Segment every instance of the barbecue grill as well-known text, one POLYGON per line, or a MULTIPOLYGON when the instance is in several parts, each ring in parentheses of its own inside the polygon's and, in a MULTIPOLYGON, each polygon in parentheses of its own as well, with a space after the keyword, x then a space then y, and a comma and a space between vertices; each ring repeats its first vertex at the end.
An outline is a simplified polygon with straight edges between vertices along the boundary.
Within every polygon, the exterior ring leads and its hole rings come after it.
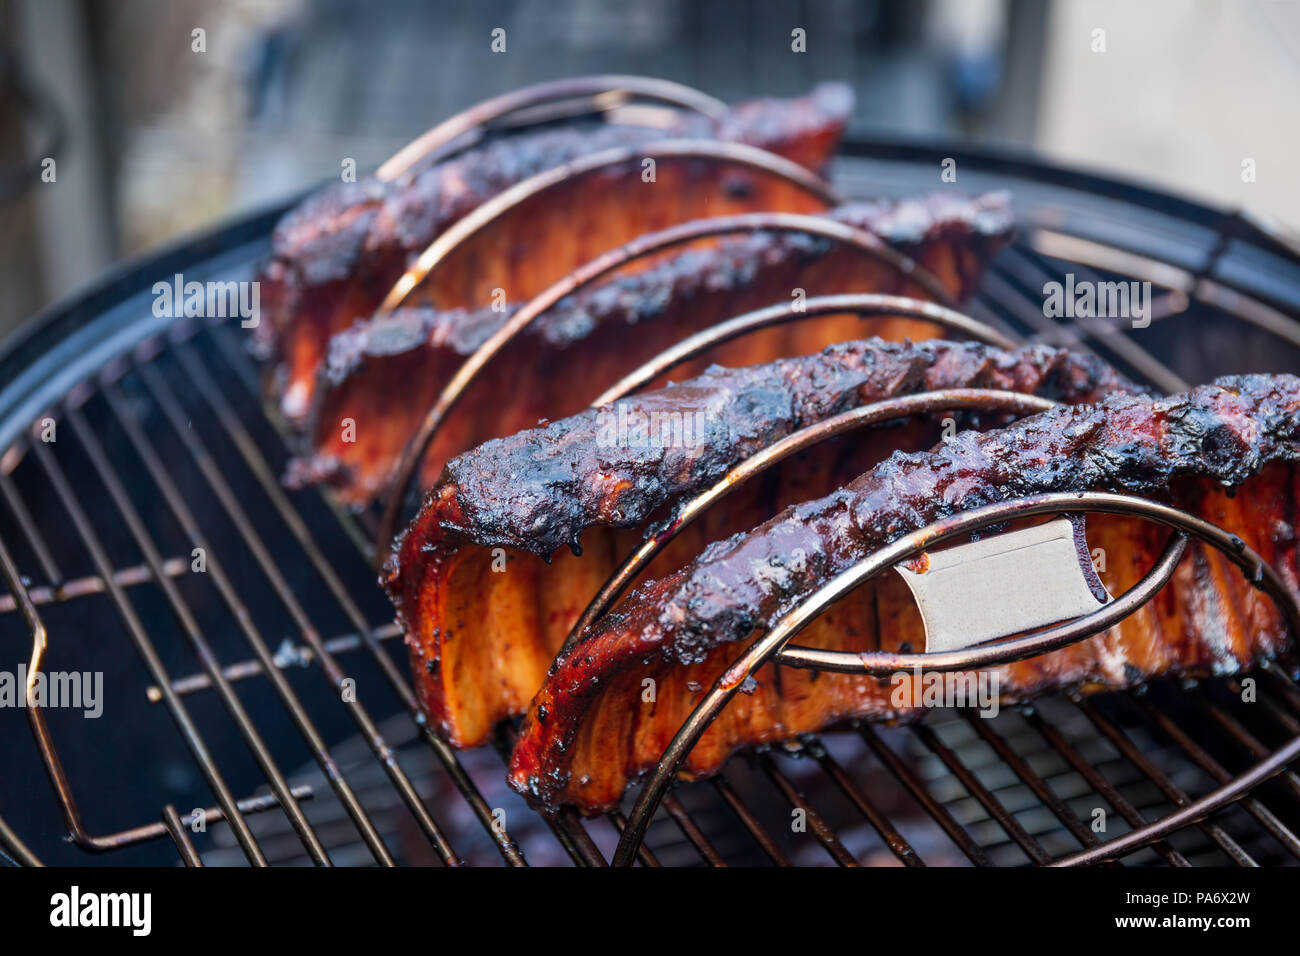
MULTIPOLYGON (((348 514, 325 489, 286 490, 279 481, 290 455, 287 426, 262 401, 261 375, 238 322, 158 318, 152 308, 154 282, 251 280, 286 203, 117 271, 84 296, 38 316, 0 349, 0 637, 7 661, 105 674, 103 719, 57 709, 0 709, 10 775, 0 790, 0 860, 19 863, 607 864, 617 852, 644 865, 972 864, 1293 865, 1300 859, 1300 778, 1287 768, 1300 736, 1300 683, 1280 662, 1250 674, 1093 697, 1058 694, 985 720, 965 710, 932 711, 912 726, 858 725, 731 761, 719 777, 669 789, 655 815, 653 794, 601 818, 540 818, 502 780, 513 729, 503 725, 492 748, 454 752, 421 719, 389 606, 373 582, 374 539, 386 537, 381 513, 348 514), (1258 699, 1242 702, 1247 678, 1258 699)), ((860 140, 845 143, 830 178, 844 196, 871 197, 943 188, 1012 190, 1020 229, 964 311, 1010 341, 1037 340, 1099 355, 1131 377, 1169 392, 1228 372, 1300 370, 1300 242, 1272 224, 1136 186, 990 151, 860 140), (1108 319, 1052 320, 1042 310, 1042 286, 1070 274, 1092 281, 1149 280, 1156 290, 1150 328, 1133 331, 1108 319), (942 187, 935 171, 955 158, 960 182, 942 187)), ((438 142, 473 128, 452 123, 438 142)))

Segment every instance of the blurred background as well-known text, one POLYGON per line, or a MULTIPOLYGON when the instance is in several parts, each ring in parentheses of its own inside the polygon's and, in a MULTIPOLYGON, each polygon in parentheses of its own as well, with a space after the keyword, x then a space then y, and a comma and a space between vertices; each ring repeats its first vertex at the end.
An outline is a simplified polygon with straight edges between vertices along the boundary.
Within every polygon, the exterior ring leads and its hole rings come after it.
POLYGON ((800 93, 825 78, 849 81, 858 93, 851 133, 929 142, 973 142, 1038 153, 1049 160, 1148 183, 1225 208, 1240 207, 1300 225, 1300 196, 1292 168, 1300 151, 1300 4, 1286 0, 821 0, 640 0, 378 0, 0 0, 0 336, 42 307, 91 281, 114 262, 337 175, 344 157, 371 168, 433 123, 481 99, 539 80, 584 73, 628 72, 676 79, 725 99, 800 93), (491 53, 490 34, 496 26, 506 29, 507 52, 491 53), (807 54, 791 53, 793 28, 806 30, 807 54), (1254 182, 1242 179, 1245 160, 1253 160, 1254 182))

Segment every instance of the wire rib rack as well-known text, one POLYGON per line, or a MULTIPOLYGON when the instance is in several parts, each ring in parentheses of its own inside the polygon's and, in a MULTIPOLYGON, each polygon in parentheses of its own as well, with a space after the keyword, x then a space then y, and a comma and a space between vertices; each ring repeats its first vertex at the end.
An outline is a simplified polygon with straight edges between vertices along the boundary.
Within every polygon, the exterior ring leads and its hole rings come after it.
MULTIPOLYGON (((187 272, 247 278, 263 252, 276 209, 117 275, 76 305, 45 317, 0 356, 12 384, 0 395, 7 449, 0 460, 0 642, 11 659, 26 659, 35 637, 44 668, 105 673, 105 719, 30 708, 0 712, 12 764, 29 774, 0 794, 0 848, 14 863, 67 862, 102 853, 104 862, 277 863, 606 864, 627 821, 624 815, 546 820, 530 812, 501 779, 513 731, 503 726, 493 749, 456 753, 425 726, 405 671, 400 639, 369 565, 375 515, 354 518, 319 490, 288 491, 278 482, 289 456, 283 426, 262 405, 260 376, 236 323, 150 326, 141 303, 151 280, 186 263, 187 272), (17 720, 29 722, 35 749, 17 731, 17 720), (56 442, 33 438, 53 422, 56 442)), ((637 855, 641 864, 1039 864, 1128 832, 1230 780, 1300 732, 1300 686, 1278 662, 1254 672, 1259 701, 1244 705, 1238 677, 1091 698, 1057 694, 990 720, 946 710, 906 727, 859 725, 732 761, 719 777, 671 790, 637 855), (805 811, 806 830, 791 830, 791 810, 805 811), (1093 831, 1099 808, 1109 820, 1104 834, 1093 831)), ((1025 230, 994 262, 969 312, 1017 341, 1039 340, 1099 355, 1134 377, 1169 391, 1232 370, 1300 368, 1300 257, 1288 238, 1241 216, 1226 216, 1143 190, 998 157, 962 155, 979 187, 1014 180, 1025 230), (1068 271, 1080 280, 1147 279, 1157 286, 1155 322, 1139 336, 1102 319, 1061 322, 1043 316, 1041 287, 1068 271)), ((1294 864, 1300 856, 1300 778, 1288 769, 1212 816, 1124 857, 1129 865, 1294 864)), ((912 188, 935 151, 858 142, 839 163, 835 179, 851 196, 912 188)))

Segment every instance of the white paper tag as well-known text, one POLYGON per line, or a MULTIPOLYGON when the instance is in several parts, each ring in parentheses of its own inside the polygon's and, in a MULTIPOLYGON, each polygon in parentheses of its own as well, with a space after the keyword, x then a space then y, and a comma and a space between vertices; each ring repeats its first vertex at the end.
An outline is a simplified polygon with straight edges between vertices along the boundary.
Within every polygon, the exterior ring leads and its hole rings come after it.
POLYGON ((895 568, 908 584, 924 620, 927 652, 957 650, 1085 615, 1109 603, 1111 598, 1094 570, 1084 534, 1083 520, 1062 517, 1033 527, 1007 532, 920 556, 895 568))

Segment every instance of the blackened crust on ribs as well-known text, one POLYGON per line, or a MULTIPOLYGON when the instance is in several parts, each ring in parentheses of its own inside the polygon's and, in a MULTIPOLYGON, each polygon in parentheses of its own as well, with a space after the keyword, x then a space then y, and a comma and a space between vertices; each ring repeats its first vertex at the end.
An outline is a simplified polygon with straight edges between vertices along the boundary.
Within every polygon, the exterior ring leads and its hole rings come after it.
MULTIPOLYGON (((611 380, 673 341, 745 308, 787 298, 791 287, 805 288, 808 295, 857 291, 917 294, 904 278, 830 240, 793 233, 760 233, 687 249, 632 274, 621 274, 566 298, 529 325, 495 362, 519 370, 513 403, 463 404, 457 421, 475 424, 453 444, 450 432, 429 452, 421 478, 426 488, 434 482, 446 457, 487 439, 529 427, 543 415, 556 418, 579 411, 582 399, 553 371, 557 362, 575 361, 595 380, 611 380)), ((349 503, 362 503, 380 489, 407 438, 461 358, 473 352, 513 314, 516 304, 501 310, 404 309, 386 317, 360 321, 332 337, 305 432, 311 447, 291 467, 292 482, 329 481, 349 503), (338 422, 354 420, 360 441, 343 441, 338 422), (389 393, 400 388, 410 406, 395 401, 389 393)), ((945 193, 911 199, 850 204, 831 211, 827 217, 866 230, 933 271, 957 299, 973 291, 985 263, 1009 240, 1014 222, 1008 197, 1002 193, 968 197, 945 193)), ((788 345, 761 355, 745 342, 723 347, 723 356, 744 356, 724 364, 744 365, 779 354, 804 354, 847 336, 815 322, 787 327, 788 345)), ((904 330, 920 338, 932 326, 912 321, 904 330)))
MULTIPOLYGON (((819 354, 734 370, 719 368, 678 385, 633 396, 620 405, 643 416, 659 410, 684 423, 702 412, 702 444, 632 442, 633 432, 618 436, 618 408, 596 410, 486 444, 453 460, 396 546, 383 576, 409 644, 420 701, 431 724, 459 748, 479 744, 498 720, 521 713, 540 685, 569 627, 594 594, 612 559, 617 530, 660 520, 688 494, 711 484, 739 461, 789 433, 854 406, 919 390, 976 386, 1045 394, 1064 401, 1093 400, 1114 389, 1132 388, 1098 361, 1040 346, 1007 353, 987 346, 930 340, 917 344, 872 340, 838 345, 819 354), (591 556, 573 557, 563 549, 585 535, 591 556), (494 563, 499 552, 513 556, 507 573, 494 563), (553 577, 535 555, 561 562, 553 577)), ((728 503, 728 514, 753 514, 726 529, 750 527, 769 512, 742 491, 728 503)), ((793 461, 764 476, 783 485, 802 483, 801 462, 793 461)), ((887 439, 861 436, 852 443, 872 461, 887 439)), ((899 430, 905 442, 935 431, 931 422, 899 430)), ((690 545, 703 530, 703 523, 678 538, 669 549, 690 545)))
MULTIPOLYGON (((938 519, 991 503, 1039 493, 1101 490, 1177 501, 1178 489, 1199 481, 1234 489, 1275 461, 1292 467, 1300 456, 1300 379, 1289 375, 1228 377, 1181 395, 1155 400, 1143 395, 1110 395, 1094 405, 1063 406, 992 432, 962 432, 928 453, 896 454, 834 494, 789 508, 756 529, 710 545, 694 562, 668 577, 643 584, 585 634, 573 651, 557 660, 526 717, 511 764, 510 783, 547 813, 576 800, 567 766, 584 717, 611 680, 638 667, 680 668, 701 663, 715 650, 746 639, 768 627, 830 579, 883 546, 938 519)), ((1049 655, 1016 665, 1018 677, 1002 690, 1012 698, 1085 681, 1094 676, 1048 666, 1049 655), (1024 676, 1040 666, 1044 671, 1028 681, 1024 676)), ((597 810, 654 760, 637 759, 608 770, 620 779, 603 782, 602 797, 582 809, 597 810)), ((1270 652, 1282 638, 1270 633, 1245 636, 1250 652, 1219 663, 1227 669, 1242 666, 1270 652)), ((836 717, 881 716, 879 693, 864 691, 860 710, 837 713, 836 717)), ((1153 675, 1140 667, 1124 668, 1125 680, 1139 681, 1153 675)), ((715 771, 726 754, 714 754, 709 765, 693 767, 697 775, 715 771)), ((1183 647, 1191 671, 1196 671, 1202 648, 1183 647)), ((660 730, 665 744, 676 726, 660 730)), ((1195 593, 1183 593, 1183 601, 1197 601, 1195 593)))
POLYGON ((940 519, 992 503, 1040 493, 1097 490, 1165 499, 1176 478, 1206 478, 1231 488, 1239 485, 1270 461, 1294 462, 1300 452, 1300 378, 1283 375, 1228 377, 1182 395, 1156 400, 1144 396, 1114 395, 1094 405, 1064 406, 989 433, 962 432, 930 453, 893 455, 871 472, 826 498, 791 508, 758 529, 714 544, 668 585, 647 585, 647 592, 671 595, 657 610, 634 599, 606 628, 633 627, 651 612, 662 625, 689 606, 684 625, 664 632, 660 650, 683 662, 696 661, 707 646, 740 639, 789 610, 826 579, 905 534, 940 519), (775 570, 791 548, 802 546, 809 560, 805 569, 775 578, 750 575, 758 560, 775 570), (717 601, 717 582, 726 580, 731 601, 717 601), (830 540, 824 534, 833 527, 845 533, 830 540))
POLYGON ((273 348, 278 335, 317 288, 356 279, 381 286, 397 278, 409 257, 421 251, 444 229, 490 197, 527 178, 582 156, 612 148, 635 146, 666 138, 688 137, 719 138, 777 149, 823 133, 833 142, 852 108, 852 94, 840 84, 825 84, 799 100, 760 100, 733 109, 716 129, 704 118, 687 114, 664 128, 582 124, 513 136, 492 142, 436 165, 419 167, 389 183, 368 177, 354 183, 336 183, 316 193, 285 215, 272 234, 272 255, 262 275, 269 314, 258 330, 264 347, 273 348))
MULTIPOLYGON (((614 321, 633 326, 659 317, 672 303, 684 301, 701 293, 735 290, 755 282, 765 267, 792 259, 814 259, 833 246, 833 240, 794 233, 761 233, 725 241, 715 247, 688 250, 668 258, 643 271, 623 275, 563 299, 520 334, 560 349, 588 336, 595 327, 614 321)), ((1012 234, 1013 217, 1008 194, 999 192, 970 197, 939 193, 895 202, 884 200, 846 204, 827 213, 828 218, 866 230, 913 259, 919 249, 947 240, 972 250, 971 267, 952 291, 959 300, 969 296, 979 279, 979 267, 1008 242, 1012 234)), ((505 309, 451 310, 442 312, 426 308, 399 310, 388 317, 360 321, 332 338, 324 372, 328 384, 339 385, 367 359, 396 355, 423 346, 446 346, 465 356, 477 349, 518 308, 516 303, 505 309)))
MULTIPOLYGON (((1095 400, 1111 392, 1136 389, 1100 360, 1040 345, 1009 352, 982 344, 932 340, 902 344, 873 339, 830 346, 819 354, 785 359, 738 370, 714 366, 701 376, 483 444, 451 460, 408 535, 423 526, 430 507, 437 510, 450 492, 457 502, 438 529, 440 540, 516 548, 545 557, 565 546, 577 546, 584 529, 597 525, 638 526, 665 503, 717 481, 734 465, 792 432, 869 401, 926 390, 959 387, 1002 389, 1074 402, 1095 400), (635 420, 629 414, 669 423, 701 422, 704 432, 694 442, 635 442, 635 420)), ((410 549, 399 541, 394 554, 401 555, 410 549)))
POLYGON ((383 261, 383 274, 405 267, 405 258, 422 250, 436 235, 491 196, 528 177, 588 153, 618 146, 632 146, 664 137, 663 130, 616 126, 604 128, 564 128, 498 141, 441 164, 424 168, 389 183, 369 177, 355 183, 334 184, 313 195, 287 214, 272 233, 272 257, 262 278, 272 286, 273 308, 258 332, 271 339, 291 321, 307 289, 350 279, 362 269, 364 260, 383 261))

